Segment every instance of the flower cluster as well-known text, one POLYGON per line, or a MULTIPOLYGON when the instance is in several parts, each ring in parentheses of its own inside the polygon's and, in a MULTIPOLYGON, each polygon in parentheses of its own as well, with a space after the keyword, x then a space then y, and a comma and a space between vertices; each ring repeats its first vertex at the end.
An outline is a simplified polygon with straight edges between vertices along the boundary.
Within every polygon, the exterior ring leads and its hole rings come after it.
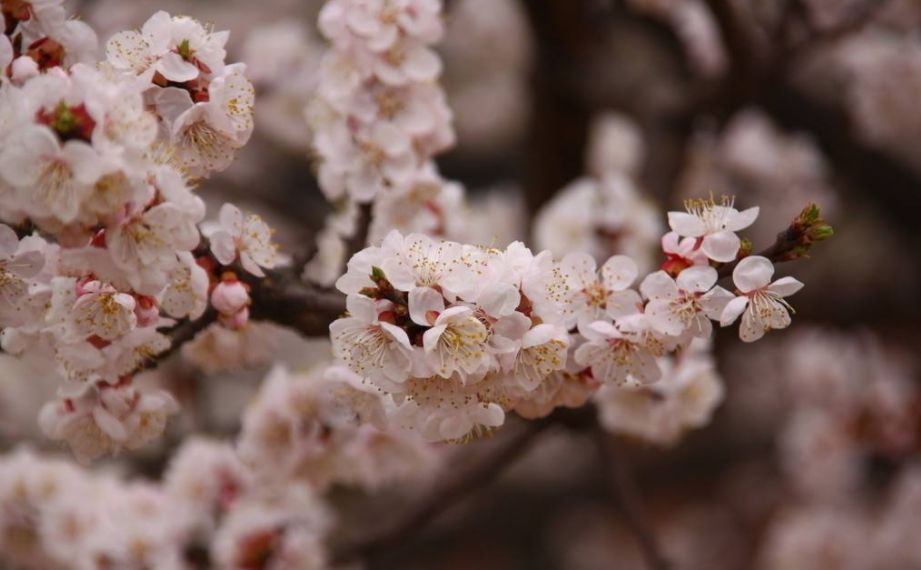
POLYGON ((345 253, 341 240, 355 232, 356 203, 373 203, 370 242, 380 241, 390 229, 439 235, 452 235, 449 212, 458 210, 464 193, 458 185, 443 181, 431 157, 454 144, 455 137, 444 93, 437 81, 441 73, 442 61, 430 47, 444 35, 441 0, 334 0, 325 4, 320 15, 320 30, 332 45, 321 65, 315 96, 307 107, 307 119, 312 131, 320 187, 331 202, 346 202, 345 211, 331 217, 321 240, 317 265, 307 273, 316 281, 330 283, 335 279, 323 278, 323 267, 335 267, 333 273, 341 272, 345 253))
POLYGON ((342 365, 319 367, 306 374, 293 374, 281 367, 274 368, 265 379, 255 400, 245 412, 237 448, 242 461, 251 468, 257 480, 264 484, 301 481, 320 491, 334 484, 355 485, 373 489, 399 480, 417 478, 431 471, 437 464, 435 450, 412 433, 386 429, 387 407, 392 406, 392 401, 373 388, 361 382, 361 378, 342 365))
POLYGON ((19 83, 48 70, 59 67, 69 67, 77 63, 86 63, 94 60, 97 47, 96 33, 86 24, 77 20, 68 19, 63 4, 63 0, 6 0, 0 7, 0 78, 9 78, 19 83))
POLYGON ((65 382, 56 401, 46 406, 40 421, 48 436, 69 442, 81 460, 140 446, 163 431, 166 417, 176 412, 176 402, 165 392, 146 392, 132 385, 134 373, 151 359, 169 350, 171 341, 162 330, 180 320, 200 319, 211 303, 223 324, 237 329, 248 320, 249 293, 236 278, 236 266, 257 277, 285 260, 275 252, 266 223, 227 204, 211 236, 211 253, 200 243, 205 204, 194 192, 190 181, 227 166, 252 130, 253 91, 240 64, 224 65, 226 32, 211 32, 194 19, 157 12, 140 30, 119 33, 106 44, 106 60, 94 64, 85 41, 84 24, 66 21, 59 2, 3 2, 4 31, 16 47, 37 45, 16 53, 11 76, 0 79, 0 222, 0 259, 0 326, 4 351, 34 359, 55 361, 65 382))
MULTIPOLYGON (((397 405, 389 414, 398 424, 415 429, 431 440, 458 440, 502 424, 506 412, 521 407, 523 415, 534 417, 559 405, 580 405, 601 385, 635 390, 661 380, 667 355, 677 353, 673 392, 681 391, 680 369, 695 360, 689 347, 695 339, 709 338, 714 320, 726 326, 742 315, 741 338, 754 341, 768 330, 786 327, 790 322, 786 297, 802 286, 796 279, 786 278, 770 283, 774 265, 761 256, 744 257, 733 270, 737 296, 718 285, 718 270, 706 263, 713 250, 726 262, 734 239, 733 260, 741 252, 735 231, 753 222, 758 210, 742 212, 712 201, 695 202, 689 213, 672 212, 669 217, 676 232, 695 242, 683 244, 682 256, 670 251, 664 268, 648 275, 633 289, 641 273, 629 256, 615 255, 599 267, 588 253, 571 253, 556 262, 548 251, 536 255, 517 241, 503 251, 436 240, 420 234, 390 233, 381 244, 355 254, 336 286, 347 295, 348 315, 330 325, 334 354, 354 372, 393 397, 397 405)), ((720 398, 715 387, 699 413, 692 413, 688 425, 700 421, 720 398)))
POLYGON ((42 457, 24 448, 0 459, 0 544, 6 560, 26 568, 147 568, 182 569, 191 567, 190 554, 223 568, 250 568, 318 570, 326 566, 323 538, 331 521, 325 505, 308 486, 293 483, 283 488, 264 489, 253 484, 252 474, 241 464, 231 446, 192 437, 175 455, 162 483, 127 482, 110 475, 93 475, 61 460, 42 457))

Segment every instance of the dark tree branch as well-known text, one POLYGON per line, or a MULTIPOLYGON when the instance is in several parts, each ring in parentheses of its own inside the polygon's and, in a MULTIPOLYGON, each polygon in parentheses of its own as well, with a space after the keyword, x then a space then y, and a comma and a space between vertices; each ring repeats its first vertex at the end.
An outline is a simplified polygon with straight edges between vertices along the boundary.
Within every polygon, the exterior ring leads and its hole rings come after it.
POLYGON ((568 421, 560 418, 573 414, 554 415, 525 424, 521 430, 510 436, 480 461, 467 469, 459 469, 447 474, 428 495, 412 508, 394 524, 358 543, 347 545, 334 555, 334 562, 340 564, 375 556, 414 536, 442 513, 465 498, 481 489, 497 477, 510 465, 527 451, 541 433, 550 426, 568 421))
POLYGON ((602 474, 607 484, 607 489, 622 513, 627 525, 636 538, 649 567, 653 570, 668 570, 672 566, 662 553, 655 534, 646 520, 636 484, 623 457, 615 454, 609 436, 598 426, 592 434, 598 453, 601 465, 602 474))

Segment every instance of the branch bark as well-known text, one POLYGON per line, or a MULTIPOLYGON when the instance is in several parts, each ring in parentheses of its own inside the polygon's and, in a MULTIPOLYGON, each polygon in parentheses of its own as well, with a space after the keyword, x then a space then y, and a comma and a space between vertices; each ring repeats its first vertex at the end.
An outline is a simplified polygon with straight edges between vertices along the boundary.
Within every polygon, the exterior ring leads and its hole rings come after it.
POLYGON ((655 535, 648 523, 644 514, 638 490, 623 457, 615 457, 608 435, 600 427, 593 430, 592 434, 600 460, 602 472, 609 492, 623 515, 627 525, 636 538, 649 567, 653 570, 670 570, 671 564, 662 553, 655 535))
POLYGON ((511 436, 488 455, 469 469, 460 469, 451 473, 442 481, 423 499, 392 525, 355 544, 347 545, 336 553, 333 558, 335 564, 342 564, 377 555, 412 537, 440 515, 496 478, 509 466, 526 452, 541 433, 551 426, 566 422, 560 416, 551 415, 546 418, 527 423, 522 430, 511 436))

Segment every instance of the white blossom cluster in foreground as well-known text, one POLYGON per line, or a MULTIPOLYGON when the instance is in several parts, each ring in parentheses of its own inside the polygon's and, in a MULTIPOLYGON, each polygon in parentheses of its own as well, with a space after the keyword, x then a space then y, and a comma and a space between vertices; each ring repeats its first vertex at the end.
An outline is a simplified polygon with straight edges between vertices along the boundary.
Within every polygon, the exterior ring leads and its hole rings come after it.
POLYGON ((635 261, 624 255, 613 256, 599 267, 588 253, 571 253, 556 262, 548 251, 535 255, 519 241, 502 250, 436 240, 421 234, 390 233, 381 244, 355 254, 336 286, 348 296, 348 316, 330 325, 334 353, 356 373, 395 399, 394 420, 432 440, 456 440, 502 425, 506 412, 528 404, 532 393, 545 399, 547 385, 569 384, 570 390, 558 389, 543 406, 564 405, 572 387, 590 392, 601 385, 631 390, 658 382, 663 376, 664 358, 675 353, 680 363, 693 340, 710 338, 713 320, 727 327, 741 316, 740 337, 749 342, 790 324, 789 306, 784 299, 803 286, 791 276, 771 282, 775 267, 768 259, 756 255, 743 258, 733 271, 736 294, 717 285, 718 271, 708 263, 735 259, 742 244, 735 232, 754 223, 758 208, 741 211, 712 199, 689 203, 688 212, 672 212, 668 218, 673 231, 663 239, 667 257, 664 268, 641 278, 635 261))
POLYGON ((96 36, 82 23, 67 19, 59 1, 3 3, 4 31, 0 46, 16 46, 0 67, 0 221, 0 299, 0 324, 3 350, 41 363, 54 362, 63 381, 58 400, 42 410, 41 425, 50 438, 67 441, 81 460, 141 446, 158 436, 178 406, 168 392, 139 390, 133 383, 134 372, 171 346, 163 330, 179 319, 199 319, 210 305, 226 327, 242 327, 248 318, 249 291, 237 278, 236 265, 256 276, 283 261, 270 241, 270 230, 262 221, 226 204, 211 235, 212 254, 202 247, 200 224, 206 215, 203 201, 194 194, 192 182, 227 167, 253 130, 254 93, 241 64, 225 64, 227 32, 214 32, 193 19, 157 12, 137 31, 119 32, 105 44, 105 58, 96 62, 96 36))

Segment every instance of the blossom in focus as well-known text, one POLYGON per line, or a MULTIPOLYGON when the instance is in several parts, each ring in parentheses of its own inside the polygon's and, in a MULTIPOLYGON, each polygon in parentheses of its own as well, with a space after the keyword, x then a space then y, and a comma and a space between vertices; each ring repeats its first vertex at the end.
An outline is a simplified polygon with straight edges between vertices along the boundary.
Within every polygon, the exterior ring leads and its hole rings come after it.
POLYGON ((235 205, 225 203, 220 212, 220 226, 210 234, 211 249, 218 261, 225 265, 230 265, 239 257, 241 264, 246 271, 258 277, 265 276, 263 269, 271 269, 283 264, 286 258, 278 253, 278 246, 272 242, 272 229, 258 216, 254 214, 244 215, 235 205))
POLYGON ((742 242, 735 233, 750 226, 758 216, 759 208, 755 207, 740 211, 733 207, 733 200, 724 197, 719 204, 713 198, 688 201, 686 205, 687 212, 668 212, 669 225, 679 236, 696 238, 700 240, 699 248, 712 260, 722 262, 729 262, 735 259, 742 242))
POLYGON ((733 272, 733 281, 740 294, 726 304, 720 320, 723 327, 733 323, 741 314, 740 338, 747 343, 760 339, 770 329, 782 329, 791 325, 790 312, 792 308, 784 298, 798 292, 804 284, 792 277, 786 277, 770 282, 775 270, 770 260, 761 256, 750 256, 740 261, 733 272))

